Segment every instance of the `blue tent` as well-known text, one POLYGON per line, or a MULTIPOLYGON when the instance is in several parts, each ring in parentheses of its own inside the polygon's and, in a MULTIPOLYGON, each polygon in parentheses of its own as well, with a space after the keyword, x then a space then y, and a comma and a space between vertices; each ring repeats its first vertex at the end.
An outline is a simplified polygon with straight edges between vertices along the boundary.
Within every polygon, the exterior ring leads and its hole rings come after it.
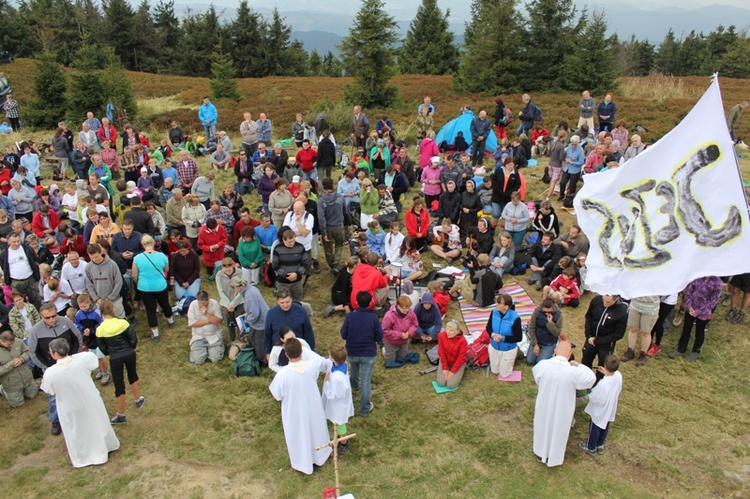
MULTIPOLYGON (((436 137, 436 142, 439 146, 444 141, 453 146, 455 137, 459 131, 463 132, 464 139, 471 146, 472 141, 470 128, 474 115, 471 110, 467 110, 456 118, 446 123, 439 132, 436 137)), ((493 153, 497 147, 497 136, 491 132, 487 139, 485 148, 487 152, 493 153)))

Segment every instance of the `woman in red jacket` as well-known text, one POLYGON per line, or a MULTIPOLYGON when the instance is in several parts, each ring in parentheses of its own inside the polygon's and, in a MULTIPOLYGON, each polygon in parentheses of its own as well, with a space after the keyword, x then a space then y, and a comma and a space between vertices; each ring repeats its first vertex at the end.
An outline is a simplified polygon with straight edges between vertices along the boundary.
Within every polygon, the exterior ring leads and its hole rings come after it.
POLYGON ((208 219, 201 228, 198 237, 197 245, 202 251, 203 261, 210 276, 209 280, 213 281, 217 272, 221 267, 221 263, 225 255, 225 245, 228 240, 228 235, 222 224, 218 224, 216 219, 208 219))
POLYGON ((451 320, 446 323, 446 329, 438 334, 438 353, 440 360, 438 367, 436 379, 438 385, 447 387, 453 389, 457 388, 462 379, 466 367, 468 344, 466 339, 460 331, 458 322, 455 320, 451 320))
POLYGON ((406 212, 405 217, 405 224, 407 229, 408 235, 412 237, 416 244, 416 250, 421 251, 427 246, 429 234, 430 218, 429 210, 425 209, 423 199, 419 196, 414 196, 413 201, 413 207, 406 212))

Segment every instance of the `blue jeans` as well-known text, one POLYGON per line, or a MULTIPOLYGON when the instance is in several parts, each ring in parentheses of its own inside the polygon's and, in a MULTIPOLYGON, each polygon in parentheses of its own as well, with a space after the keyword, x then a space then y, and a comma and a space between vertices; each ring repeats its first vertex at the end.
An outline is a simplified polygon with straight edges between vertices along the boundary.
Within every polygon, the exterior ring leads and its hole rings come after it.
POLYGON ((419 327, 418 327, 415 334, 420 337, 425 335, 429 335, 433 339, 437 337, 437 336, 440 331, 438 330, 436 325, 434 325, 426 329, 419 327))
POLYGON ((246 183, 239 182, 235 183, 235 191, 241 195, 248 194, 252 194, 253 184, 250 182, 246 183))
POLYGON ((360 414, 365 417, 370 411, 371 380, 376 360, 376 356, 368 357, 350 356, 349 361, 351 368, 351 372, 350 376, 352 389, 355 390, 360 389, 360 414), (360 373, 361 375, 361 387, 360 384, 360 373))
POLYGON ((198 278, 187 288, 182 287, 179 283, 175 283, 175 288, 174 290, 176 299, 179 300, 183 298, 186 294, 197 298, 197 294, 200 290, 201 280, 202 279, 198 278))
POLYGON ((496 219, 501 218, 502 212, 504 208, 505 204, 498 203, 492 202, 492 217, 496 219))
POLYGON ((214 137, 216 132, 216 124, 209 125, 203 124, 204 130, 206 135, 206 139, 208 139, 214 137))
POLYGON ((530 139, 530 131, 533 127, 533 125, 526 125, 528 124, 522 122, 519 127, 516 133, 517 136, 521 136, 519 135, 523 134, 527 135, 530 139))
POLYGON ((605 429, 600 428, 592 422, 590 424, 590 434, 587 442, 587 446, 590 451, 594 451, 599 447, 603 447, 607 436, 610 424, 608 423, 605 429))
POLYGON ((519 246, 523 244, 523 240, 525 235, 527 231, 523 230, 524 231, 508 231, 511 236, 512 237, 514 246, 519 246))
POLYGON ((507 266, 508 261, 508 257, 504 256, 502 257, 495 257, 491 263, 502 263, 503 267, 490 266, 491 270, 497 274, 498 276, 502 277, 505 271, 509 270, 507 266))
POLYGON ((539 355, 535 355, 533 350, 534 350, 532 345, 529 345, 529 349, 527 354, 526 359, 528 365, 532 366, 536 365, 539 361, 544 360, 550 359, 554 357, 554 351, 557 345, 540 345, 540 351, 539 355))
POLYGON ((305 180, 314 180, 317 182, 318 178, 318 174, 317 167, 310 170, 312 171, 306 172, 302 171, 302 179, 305 180))
POLYGON ((59 418, 57 412, 56 401, 56 397, 53 395, 48 395, 48 399, 49 421, 52 423, 59 423, 59 418))

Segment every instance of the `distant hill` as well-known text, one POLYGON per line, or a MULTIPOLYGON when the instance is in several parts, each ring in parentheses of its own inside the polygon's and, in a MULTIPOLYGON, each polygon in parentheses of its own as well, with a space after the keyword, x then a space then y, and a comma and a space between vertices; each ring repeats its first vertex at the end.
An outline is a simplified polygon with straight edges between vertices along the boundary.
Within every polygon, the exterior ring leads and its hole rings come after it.
POLYGON ((337 45, 341 43, 343 37, 334 33, 316 30, 310 31, 299 31, 293 30, 290 38, 300 40, 304 45, 305 49, 309 52, 316 50, 321 56, 330 51, 335 55, 339 55, 337 45))

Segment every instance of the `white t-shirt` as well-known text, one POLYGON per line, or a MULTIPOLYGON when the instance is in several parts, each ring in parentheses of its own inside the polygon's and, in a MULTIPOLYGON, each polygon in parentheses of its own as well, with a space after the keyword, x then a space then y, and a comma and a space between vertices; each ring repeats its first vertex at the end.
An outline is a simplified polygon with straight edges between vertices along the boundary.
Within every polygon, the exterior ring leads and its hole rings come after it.
MULTIPOLYGON (((305 236, 296 235, 295 241, 304 246, 305 250, 309 251, 311 250, 313 234, 312 231, 314 224, 314 217, 306 212, 303 215, 303 221, 305 226, 310 232, 305 236)), ((296 234, 298 231, 298 226, 297 217, 292 210, 285 217, 283 225, 289 226, 296 234)))
POLYGON ((62 206, 67 208, 69 210, 75 212, 78 206, 78 196, 76 192, 72 195, 66 193, 62 199, 62 206))
POLYGON ((27 306, 24 306, 23 309, 19 310, 24 320, 25 326, 26 331, 30 331, 33 326, 33 325, 30 320, 27 306))
POLYGON ((78 267, 73 267, 70 262, 65 263, 62 268, 60 276, 62 280, 67 282, 76 294, 80 294, 86 290, 85 275, 85 271, 88 263, 81 259, 79 262, 78 267))
MULTIPOLYGON (((69 283, 64 280, 60 280, 57 292, 70 297, 73 293, 72 289, 69 283)), ((57 312, 60 312, 66 308, 70 303, 71 298, 63 298, 62 296, 58 296, 54 301, 57 312)), ((48 285, 45 285, 43 291, 44 302, 50 302, 54 293, 56 293, 50 290, 48 285)))
POLYGON ((14 250, 9 247, 8 246, 8 258, 10 277, 15 280, 23 280, 31 277, 33 273, 25 252, 22 246, 15 250, 14 250))

